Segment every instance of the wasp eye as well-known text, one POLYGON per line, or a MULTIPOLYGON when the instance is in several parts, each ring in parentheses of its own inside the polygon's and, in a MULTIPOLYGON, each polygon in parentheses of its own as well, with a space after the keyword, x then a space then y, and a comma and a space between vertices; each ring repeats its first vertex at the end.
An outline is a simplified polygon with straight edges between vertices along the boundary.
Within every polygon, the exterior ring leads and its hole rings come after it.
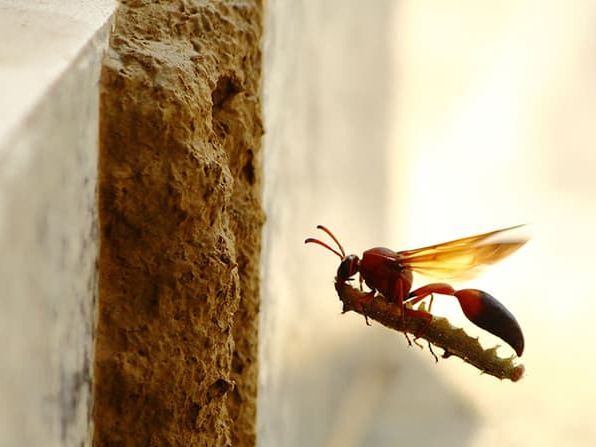
POLYGON ((337 275, 340 280, 346 280, 355 274, 358 270, 359 261, 357 255, 349 255, 342 260, 338 268, 337 275))

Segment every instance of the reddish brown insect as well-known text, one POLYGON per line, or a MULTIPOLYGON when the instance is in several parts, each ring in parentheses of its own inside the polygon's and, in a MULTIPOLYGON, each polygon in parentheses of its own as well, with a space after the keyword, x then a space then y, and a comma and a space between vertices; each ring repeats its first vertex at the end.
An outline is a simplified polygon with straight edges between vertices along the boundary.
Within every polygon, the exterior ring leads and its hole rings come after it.
POLYGON ((504 234, 522 226, 520 225, 417 249, 396 252, 387 248, 377 247, 365 251, 361 259, 355 255, 346 255, 342 246, 332 232, 320 224, 317 228, 327 233, 339 247, 338 251, 318 239, 308 238, 304 243, 315 243, 324 247, 339 256, 341 261, 337 271, 338 281, 349 281, 356 273, 360 274, 360 284, 365 283, 371 289, 370 298, 378 291, 388 300, 402 307, 402 314, 404 318, 415 313, 419 316, 424 316, 430 320, 431 315, 425 312, 406 308, 405 303, 415 304, 432 294, 452 295, 457 298, 464 313, 471 322, 504 340, 521 356, 524 348, 524 338, 520 327, 514 316, 496 299, 484 291, 473 289, 454 290, 448 283, 432 283, 411 291, 413 272, 428 276, 457 279, 473 277, 478 267, 494 263, 514 252, 528 241, 524 238, 500 239, 504 234), (491 242, 495 237, 500 240, 491 242))

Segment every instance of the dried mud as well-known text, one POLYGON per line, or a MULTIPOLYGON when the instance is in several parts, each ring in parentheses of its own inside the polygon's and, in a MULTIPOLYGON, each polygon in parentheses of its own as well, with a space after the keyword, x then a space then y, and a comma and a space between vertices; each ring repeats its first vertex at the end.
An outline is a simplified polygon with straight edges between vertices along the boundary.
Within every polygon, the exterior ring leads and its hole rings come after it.
POLYGON ((202 1, 178 0, 161 3, 140 0, 122 2, 116 16, 115 27, 102 75, 100 178, 99 189, 101 233, 99 297, 94 376, 94 446, 158 446, 255 445, 257 362, 258 271, 262 222, 260 149, 261 145, 260 91, 262 2, 258 1, 202 1))

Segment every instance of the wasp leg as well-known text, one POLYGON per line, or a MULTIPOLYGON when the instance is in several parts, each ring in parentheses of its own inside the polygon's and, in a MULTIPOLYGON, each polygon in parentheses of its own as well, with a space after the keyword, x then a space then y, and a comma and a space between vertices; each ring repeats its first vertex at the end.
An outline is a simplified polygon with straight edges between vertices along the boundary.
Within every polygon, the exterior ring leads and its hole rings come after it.
POLYGON ((411 292, 406 300, 413 305, 421 301, 428 296, 431 295, 431 301, 434 293, 438 294, 455 296, 456 291, 449 284, 443 283, 431 283, 415 290, 411 292))
POLYGON ((438 363, 438 358, 436 354, 434 352, 432 348, 432 346, 430 342, 426 342, 428 343, 428 347, 431 354, 435 360, 435 363, 438 363))
MULTIPOLYGON (((416 337, 414 341, 416 344, 416 339, 423 336, 426 330, 430 324, 432 320, 432 306, 434 299, 434 294, 432 293, 431 292, 430 297, 428 309, 425 309, 426 312, 431 315, 431 319, 428 323, 426 328, 423 329, 420 333, 416 335, 416 337)), ((435 363, 438 363, 438 358, 436 354, 434 352, 431 343, 427 341, 428 349, 435 361, 435 363)))
MULTIPOLYGON (((421 301, 430 295, 430 300, 428 312, 430 314, 431 311, 435 293, 437 294, 450 295, 454 296, 456 292, 449 284, 443 283, 431 283, 415 290, 411 292, 408 296, 406 300, 409 304, 414 305, 421 301)), ((438 359, 429 345, 429 349, 436 361, 438 359)), ((424 334, 423 330, 420 335, 424 334)))

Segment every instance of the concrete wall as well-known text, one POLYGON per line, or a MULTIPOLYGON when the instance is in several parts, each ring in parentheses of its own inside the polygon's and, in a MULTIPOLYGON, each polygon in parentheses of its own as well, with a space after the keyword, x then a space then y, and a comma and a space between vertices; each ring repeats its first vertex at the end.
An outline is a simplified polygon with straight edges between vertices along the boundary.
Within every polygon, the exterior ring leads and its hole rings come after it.
POLYGON ((289 2, 274 0, 268 3, 265 39, 264 94, 265 124, 265 207, 267 216, 263 254, 263 300, 261 310, 259 417, 259 443, 263 446, 286 446, 359 445, 371 425, 369 408, 380 400, 380 388, 394 377, 397 363, 382 354, 383 340, 375 337, 379 333, 366 327, 363 320, 350 315, 340 316, 341 307, 333 288, 333 279, 340 260, 319 246, 304 246, 304 239, 311 236, 326 237, 314 227, 323 223, 334 231, 349 253, 358 253, 384 241, 388 138, 392 124, 388 120, 391 105, 387 100, 394 88, 390 66, 390 40, 394 1, 365 2, 338 0, 289 2))
POLYGON ((102 55, 107 43, 110 15, 114 6, 111 1, 67 1, 39 4, 2 0, 0 4, 0 249, 0 336, 3 346, 0 362, 0 446, 73 446, 90 445, 92 346, 96 292, 96 260, 98 243, 96 197, 99 92, 98 85, 102 55))
POLYGON ((416 217, 398 203, 388 200, 405 196, 388 188, 397 185, 406 192, 407 185, 399 180, 409 169, 394 160, 406 160, 393 144, 397 119, 408 122, 407 110, 396 117, 395 101, 405 95, 395 69, 395 53, 400 33, 395 25, 400 3, 392 0, 369 2, 337 0, 287 2, 276 0, 270 2, 265 37, 264 96, 265 124, 265 208, 267 215, 263 254, 263 294, 261 324, 259 412, 259 441, 261 446, 327 446, 438 445, 443 441, 451 445, 466 445, 479 421, 473 409, 437 375, 437 368, 428 350, 409 349, 403 335, 375 325, 366 326, 363 317, 350 313, 344 316, 332 283, 340 259, 320 246, 304 245, 304 238, 314 236, 330 240, 314 226, 325 223, 336 234, 348 252, 360 255, 363 250, 377 246, 400 247, 389 240, 391 233, 401 234, 400 244, 407 244, 405 225, 416 217), (388 210, 401 210, 390 221, 388 210), (426 430, 426 420, 433 420, 433 430, 426 430))

